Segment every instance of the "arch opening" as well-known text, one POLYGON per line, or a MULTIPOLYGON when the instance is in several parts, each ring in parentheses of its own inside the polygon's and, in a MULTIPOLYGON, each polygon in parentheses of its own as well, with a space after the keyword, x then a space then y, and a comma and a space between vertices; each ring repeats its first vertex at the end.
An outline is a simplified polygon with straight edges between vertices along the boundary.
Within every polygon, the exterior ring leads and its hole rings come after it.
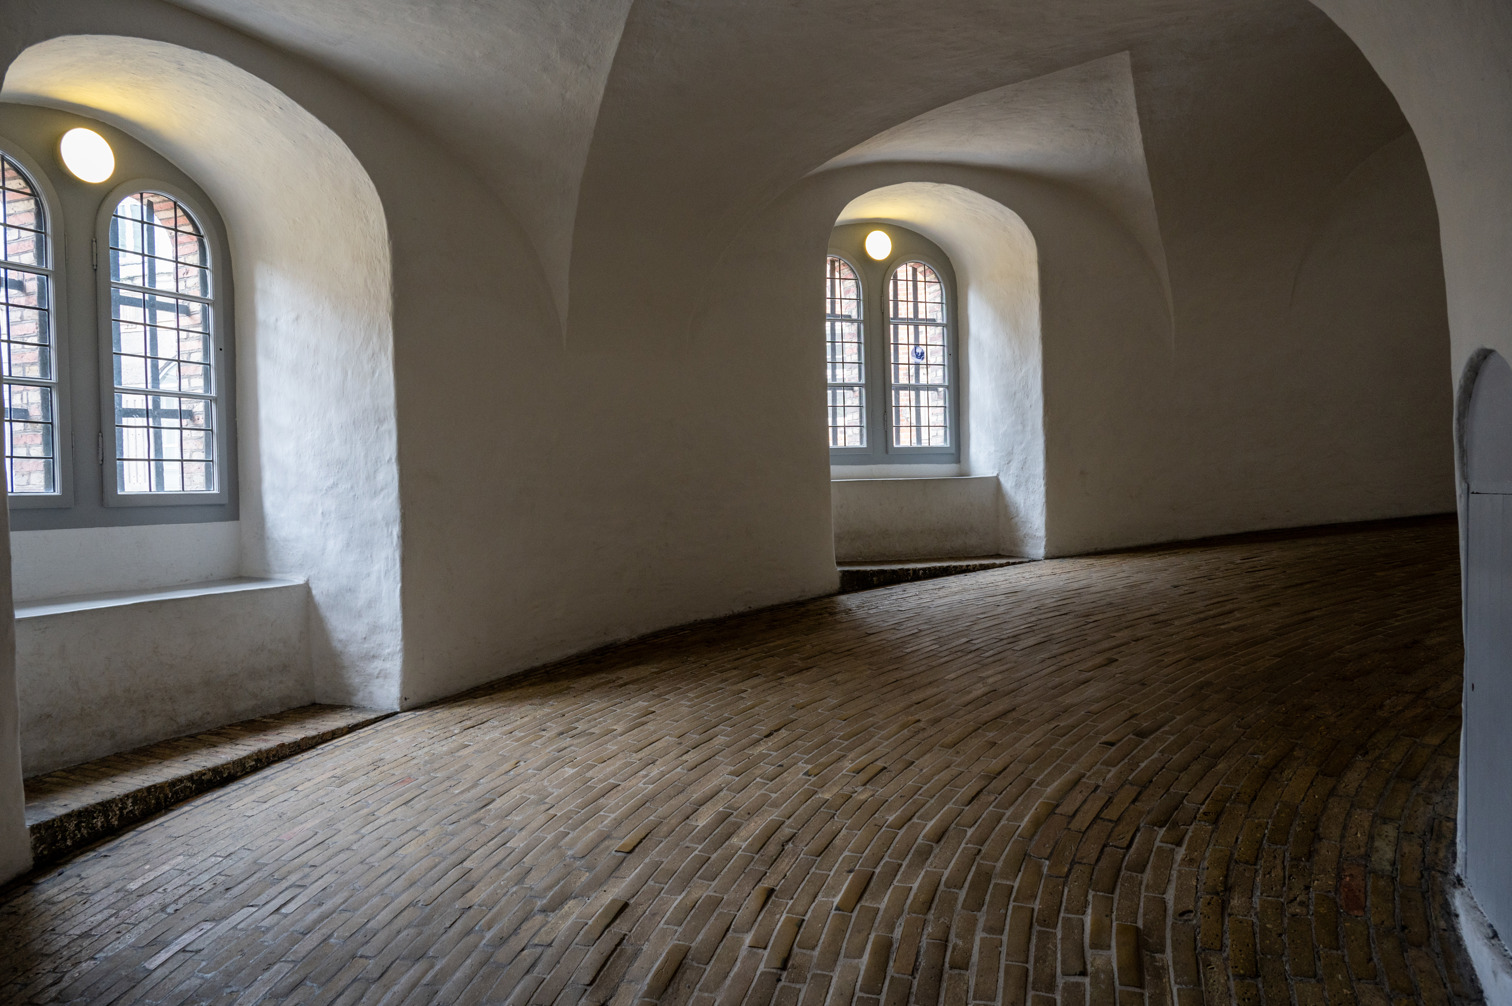
POLYGON ((838 215, 836 228, 867 224, 891 225, 921 234, 947 257, 954 272, 957 382, 957 455, 947 464, 832 466, 837 557, 843 560, 983 555, 1043 556, 1045 548, 1045 462, 1043 372, 1040 324, 1039 256, 1035 238, 1021 217, 1002 203, 963 186, 937 182, 911 181, 882 186, 852 198, 838 215))
MULTIPOLYGON (((101 705, 143 713, 129 736, 116 730, 67 756, 75 760, 311 701, 394 708, 399 702, 401 651, 399 520, 390 244, 383 206, 367 171, 336 133, 283 91, 224 59, 175 44, 116 35, 71 35, 40 42, 23 51, 6 70, 0 101, 74 113, 121 131, 170 161, 204 190, 225 222, 235 297, 239 513, 235 525, 161 525, 36 531, 12 535, 19 597, 106 590, 149 590, 232 576, 307 581, 309 603, 280 609, 278 632, 292 641, 263 667, 235 686, 203 674, 170 680, 131 660, 95 689, 101 705), (217 542, 213 568, 169 560, 203 548, 212 533, 217 542), (87 568, 98 583, 41 581, 59 570, 87 568)), ((22 660, 22 740, 27 734, 27 670, 22 660)), ((188 625, 187 637, 213 627, 188 625)))

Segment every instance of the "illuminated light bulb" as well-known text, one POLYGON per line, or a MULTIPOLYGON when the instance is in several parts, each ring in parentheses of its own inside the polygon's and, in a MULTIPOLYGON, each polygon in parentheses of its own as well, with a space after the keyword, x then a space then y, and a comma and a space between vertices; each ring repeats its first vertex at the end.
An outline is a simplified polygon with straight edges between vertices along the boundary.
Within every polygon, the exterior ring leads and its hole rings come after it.
POLYGON ((115 159, 111 147, 101 135, 88 128, 79 127, 68 130, 61 139, 59 150, 64 165, 76 178, 89 183, 100 183, 109 179, 115 170, 115 159))
POLYGON ((872 230, 865 239, 864 246, 867 253, 873 260, 880 261, 888 257, 892 249, 892 243, 888 235, 880 230, 872 230))

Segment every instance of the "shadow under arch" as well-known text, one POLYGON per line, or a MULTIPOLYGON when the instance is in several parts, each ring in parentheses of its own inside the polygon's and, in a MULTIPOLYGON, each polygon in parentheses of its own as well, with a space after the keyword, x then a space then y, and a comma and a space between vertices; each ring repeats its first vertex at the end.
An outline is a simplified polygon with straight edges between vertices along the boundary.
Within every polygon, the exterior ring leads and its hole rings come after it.
POLYGON ((205 188, 226 222, 236 283, 242 572, 307 577, 312 594, 312 698, 390 709, 398 705, 401 653, 399 557, 400 523, 394 371, 392 268, 388 227, 379 194, 363 165, 333 130, 275 86, 219 57, 171 43, 121 35, 64 35, 24 49, 7 69, 0 100, 69 110, 116 126, 169 158, 205 188))
POLYGON ((1001 486, 998 523, 998 549, 1005 554, 1041 556, 1045 549, 1045 456, 1043 374, 1038 246, 1025 220, 1003 203, 961 185, 931 181, 904 181, 877 187, 852 198, 840 213, 835 225, 871 221, 890 223, 917 231, 940 246, 952 260, 957 279, 962 421, 961 465, 967 474, 997 475, 1001 486))

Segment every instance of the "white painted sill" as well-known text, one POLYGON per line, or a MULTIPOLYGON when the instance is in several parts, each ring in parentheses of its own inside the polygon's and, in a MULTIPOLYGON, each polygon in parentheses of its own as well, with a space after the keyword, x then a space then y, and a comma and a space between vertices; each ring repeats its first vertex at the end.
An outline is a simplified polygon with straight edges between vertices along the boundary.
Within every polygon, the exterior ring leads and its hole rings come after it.
POLYGON ((968 477, 961 463, 929 464, 913 464, 837 465, 831 465, 831 481, 904 480, 968 477))
POLYGON ((849 482, 921 482, 928 481, 951 482, 963 482, 972 481, 995 482, 999 479, 997 475, 967 475, 961 474, 939 475, 922 474, 916 475, 895 475, 889 474, 846 477, 832 477, 832 483, 849 482))
POLYGON ((998 481, 998 475, 967 475, 963 472, 913 472, 895 469, 883 470, 864 469, 854 475, 843 469, 831 469, 830 476, 831 483, 921 483, 921 481, 940 481, 940 483, 954 483, 954 481, 998 481))
POLYGON ((15 604, 16 619, 38 618, 61 614, 108 608, 196 598, 217 595, 304 587, 307 581, 299 578, 259 577, 239 577, 229 579, 142 590, 125 591, 25 601, 15 604))

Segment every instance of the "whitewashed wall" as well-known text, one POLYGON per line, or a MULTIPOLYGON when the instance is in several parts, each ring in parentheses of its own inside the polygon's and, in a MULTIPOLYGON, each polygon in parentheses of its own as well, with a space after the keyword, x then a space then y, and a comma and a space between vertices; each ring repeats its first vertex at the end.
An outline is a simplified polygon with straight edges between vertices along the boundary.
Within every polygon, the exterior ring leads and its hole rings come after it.
POLYGON ((985 556, 1000 554, 999 521, 1002 488, 996 476, 931 478, 909 477, 835 480, 831 483, 836 560, 859 561, 985 556))
POLYGON ((175 525, 155 525, 13 532, 11 536, 12 582, 17 603, 101 592, 141 590, 232 578, 241 573, 241 530, 237 521, 175 525))

